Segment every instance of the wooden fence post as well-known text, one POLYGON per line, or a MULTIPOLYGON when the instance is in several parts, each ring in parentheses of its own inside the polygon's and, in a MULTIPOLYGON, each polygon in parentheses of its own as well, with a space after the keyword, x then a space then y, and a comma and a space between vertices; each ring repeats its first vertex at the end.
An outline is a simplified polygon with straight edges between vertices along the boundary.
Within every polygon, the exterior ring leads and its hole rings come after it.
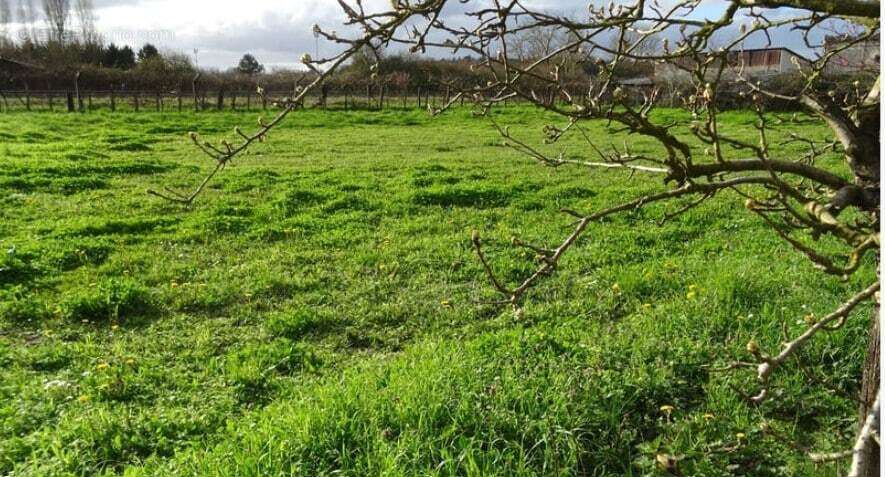
POLYGON ((194 111, 197 112, 199 111, 199 103, 197 89, 197 83, 201 76, 200 72, 192 79, 192 88, 194 104, 194 111))
POLYGON ((29 86, 25 83, 25 101, 26 109, 29 113, 31 111, 31 107, 30 94, 29 86))
POLYGON ((113 88, 114 87, 111 87, 110 92, 110 110, 113 112, 117 111, 116 110, 116 103, 115 92, 113 88))
POLYGON ((234 111, 236 111, 236 105, 237 93, 238 92, 234 91, 231 96, 231 109, 234 111))
POLYGON ((84 110, 84 106, 82 97, 81 92, 79 86, 79 80, 81 75, 81 71, 77 71, 74 78, 74 84, 78 111, 83 112, 84 110))
POLYGON ((53 94, 50 92, 48 92, 47 95, 47 101, 51 112, 55 111, 54 110, 53 94))
POLYGON ((160 92, 156 92, 155 100, 156 104, 156 111, 159 112, 162 110, 162 99, 161 94, 160 92))
POLYGON ((67 94, 67 112, 71 113, 75 111, 75 101, 73 92, 68 91, 67 94))
POLYGON ((179 113, 181 113, 183 108, 183 103, 182 96, 180 90, 176 92, 177 98, 177 109, 179 113))
POLYGON ((219 89, 217 99, 217 110, 219 111, 223 110, 224 102, 224 91, 223 89, 219 89))
POLYGON ((136 92, 132 95, 134 95, 134 103, 135 111, 138 112, 140 111, 140 96, 138 92, 136 92))

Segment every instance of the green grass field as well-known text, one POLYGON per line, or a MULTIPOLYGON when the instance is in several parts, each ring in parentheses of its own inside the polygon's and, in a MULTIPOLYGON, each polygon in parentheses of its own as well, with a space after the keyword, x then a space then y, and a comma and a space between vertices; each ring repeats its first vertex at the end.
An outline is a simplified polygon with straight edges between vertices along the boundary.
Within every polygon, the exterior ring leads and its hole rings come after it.
MULTIPOLYGON (((857 421, 854 401, 864 353, 867 307, 841 331, 824 336, 775 376, 775 398, 754 409, 739 396, 757 390, 752 373, 711 371, 735 359, 750 359, 744 345, 753 337, 768 351, 802 328, 806 314, 824 315, 875 275, 870 263, 848 283, 821 274, 742 207, 742 198, 728 194, 659 227, 658 219, 677 205, 651 207, 594 225, 553 275, 529 296, 524 316, 480 303, 495 297, 470 247, 471 230, 480 230, 495 268, 513 283, 533 269, 530 257, 508 245, 513 234, 543 244, 558 244, 571 228, 560 208, 598 209, 661 187, 660 179, 576 168, 547 169, 504 147, 489 122, 461 110, 433 119, 422 111, 350 112, 299 111, 264 143, 221 174, 190 211, 144 194, 147 188, 193 187, 212 166, 187 139, 187 131, 234 139, 233 126, 256 124, 257 114, 0 114, 0 475, 29 476, 501 475, 657 475, 655 455, 675 455, 685 476, 830 476, 845 470, 845 464, 812 465, 803 452, 849 448, 857 421)), ((534 110, 512 107, 497 118, 523 137, 536 140, 547 118, 534 110)), ((601 145, 630 143, 634 151, 655 153, 652 142, 616 134, 600 122, 586 126, 601 145)), ((804 117, 775 126, 778 135, 827 136, 825 124, 804 117)), ((729 129, 753 138, 752 114, 725 113, 729 129)), ((566 154, 580 156, 588 150, 576 140, 566 140, 566 154)))

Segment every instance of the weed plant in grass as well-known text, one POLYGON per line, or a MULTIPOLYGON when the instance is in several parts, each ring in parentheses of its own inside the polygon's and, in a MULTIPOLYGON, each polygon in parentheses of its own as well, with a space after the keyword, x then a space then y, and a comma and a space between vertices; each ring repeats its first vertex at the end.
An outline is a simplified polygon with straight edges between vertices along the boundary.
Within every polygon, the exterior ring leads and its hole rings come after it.
MULTIPOLYGON (((820 274, 742 207, 738 196, 723 196, 660 226, 661 206, 596 223, 553 276, 531 295, 524 317, 479 303, 494 296, 471 250, 470 230, 481 231, 495 267, 513 282, 532 270, 523 253, 508 246, 513 234, 538 243, 558 243, 570 226, 560 207, 589 211, 662 186, 655 177, 626 178, 617 172, 542 167, 504 147, 489 122, 458 109, 436 120, 419 111, 351 112, 299 111, 269 138, 222 173, 190 211, 145 195, 146 188, 191 188, 211 166, 190 146, 186 131, 232 137, 234 125, 254 123, 254 114, 12 114, 0 116, 0 474, 20 476, 117 475, 654 475, 656 454, 677 455, 685 475, 839 475, 840 464, 812 465, 798 449, 833 451, 845 448, 855 429, 855 402, 866 327, 862 318, 814 343, 775 377, 776 398, 757 408, 747 407, 736 390, 751 391, 755 384, 750 374, 711 371, 743 355, 750 338, 770 348, 801 328, 803 316, 829 311, 876 273, 871 263, 847 283, 820 274)), ((531 109, 510 107, 495 114, 517 134, 537 138, 548 116, 531 109)), ((635 153, 656 153, 647 139, 620 136, 596 121, 586 126, 600 145, 628 140, 635 153)), ((777 134, 824 138, 828 128, 811 118, 774 122, 777 134)), ((732 112, 722 115, 733 134, 755 137, 752 113, 732 112)), ((564 154, 582 158, 589 149, 578 140, 567 140, 564 154)), ((789 144, 775 151, 786 159, 795 152, 789 144)))

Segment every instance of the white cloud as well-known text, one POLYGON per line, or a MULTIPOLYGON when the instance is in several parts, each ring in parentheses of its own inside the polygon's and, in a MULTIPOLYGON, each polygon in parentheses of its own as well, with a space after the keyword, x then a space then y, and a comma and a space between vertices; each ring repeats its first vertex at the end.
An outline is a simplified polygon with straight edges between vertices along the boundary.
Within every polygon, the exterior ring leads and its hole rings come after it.
POLYGON ((213 67, 230 67, 246 52, 252 52, 268 65, 295 65, 301 54, 308 51, 313 52, 316 46, 310 27, 316 23, 332 25, 341 23, 341 12, 335 0, 301 0, 286 2, 275 0, 251 0, 247 2, 226 0, 141 0, 143 1, 104 2, 97 11, 97 27, 111 41, 130 44, 136 48, 146 42, 151 42, 162 48, 172 49, 191 54, 194 49, 199 50, 199 60, 202 65, 213 67))
MULTIPOLYGON (((269 67, 278 66, 292 67, 298 65, 298 58, 305 52, 315 53, 317 46, 311 30, 314 24, 319 24, 325 28, 342 31, 343 14, 336 0, 251 0, 247 1, 221 0, 97 0, 97 26, 109 40, 138 47, 147 41, 161 47, 192 55, 194 49, 199 50, 198 60, 201 66, 224 68, 232 67, 244 53, 250 52, 269 67)), ((563 12, 585 12, 589 0, 524 0, 531 6, 563 12)), ((706 0, 695 14, 711 18, 719 16, 725 3, 721 0, 706 0)), ((800 41, 785 32, 776 32, 777 42, 806 51, 800 41)), ((447 6, 446 15, 457 17, 466 7, 459 2, 453 2, 452 6, 447 6)), ((368 9, 378 9, 389 5, 389 0, 365 0, 368 9)), ((320 43, 320 54, 332 54, 334 46, 320 43)), ((490 0, 474 0, 473 6, 490 0)), ((596 5, 607 4, 601 0, 595 0, 596 5)), ((664 4, 673 0, 660 0, 664 4)))

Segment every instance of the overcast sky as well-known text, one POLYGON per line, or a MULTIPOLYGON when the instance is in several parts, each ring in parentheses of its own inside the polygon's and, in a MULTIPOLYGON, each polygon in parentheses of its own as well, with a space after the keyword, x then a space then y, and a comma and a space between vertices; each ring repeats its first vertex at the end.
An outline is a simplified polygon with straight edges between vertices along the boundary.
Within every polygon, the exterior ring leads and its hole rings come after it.
MULTIPOLYGON (((311 31, 313 25, 318 24, 330 30, 341 30, 343 16, 336 0, 96 0, 97 27, 107 41, 137 47, 149 41, 159 47, 184 53, 196 58, 200 66, 225 69, 234 66, 245 52, 252 53, 269 68, 296 66, 301 55, 306 52, 314 54, 317 46, 311 31)), ((527 0, 533 6, 560 11, 585 11, 589 0, 527 0)), ((699 14, 712 17, 721 10, 722 0, 707 0, 699 14)), ((799 41, 785 34, 774 40, 792 47, 802 53, 808 53, 799 41)), ((365 5, 385 6, 390 3, 386 0, 364 0, 365 5)), ((321 55, 331 53, 333 46, 320 43, 318 47, 321 55)), ((457 2, 453 2, 454 8, 460 8, 457 2)))
POLYGON ((243 1, 221 0, 105 0, 96 2, 97 26, 107 42, 127 43, 136 47, 148 41, 162 48, 176 50, 192 56, 197 48, 197 60, 201 66, 223 68, 234 66, 244 53, 251 52, 268 67, 295 65, 304 52, 314 52, 316 46, 311 30, 313 24, 334 25, 341 23, 340 9, 334 0, 249 0, 243 1))

